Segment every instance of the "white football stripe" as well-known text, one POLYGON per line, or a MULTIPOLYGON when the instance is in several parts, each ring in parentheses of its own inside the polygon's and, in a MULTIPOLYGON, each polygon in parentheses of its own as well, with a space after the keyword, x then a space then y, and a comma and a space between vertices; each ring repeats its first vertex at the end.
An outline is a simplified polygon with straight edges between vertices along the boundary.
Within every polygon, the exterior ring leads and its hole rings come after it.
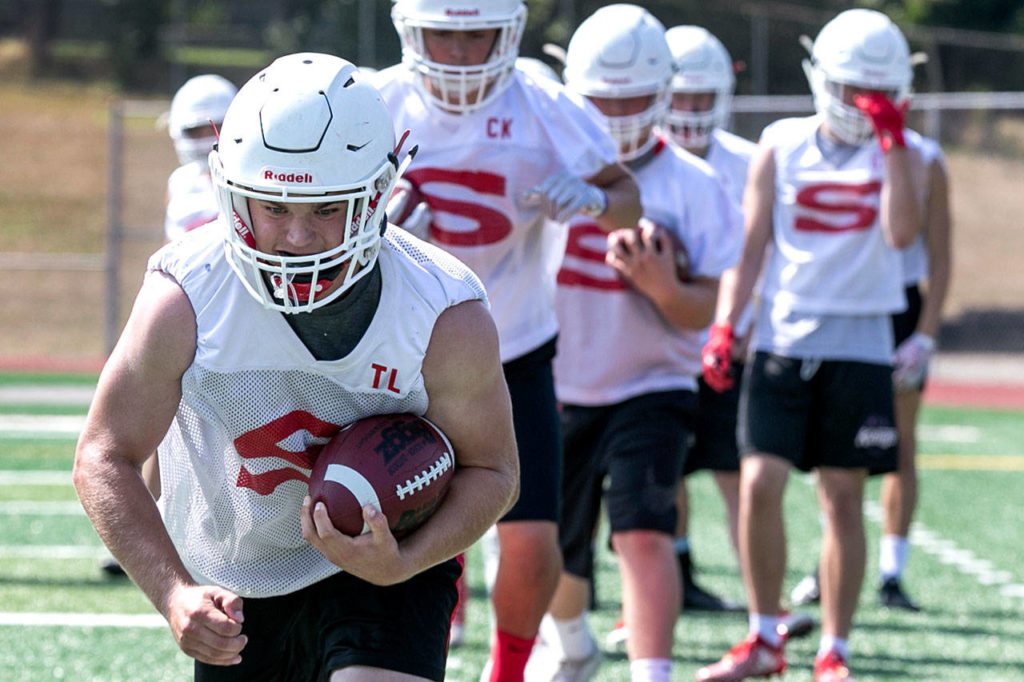
POLYGON ((158 614, 118 614, 39 612, 0 612, 0 626, 45 626, 68 627, 116 627, 139 628, 159 628, 168 626, 166 620, 158 614))
MULTIPOLYGON (((348 489, 356 499, 361 507, 371 504, 379 511, 382 510, 378 495, 368 480, 357 471, 349 467, 338 464, 329 464, 324 475, 324 480, 334 482, 348 489)), ((369 526, 364 522, 362 533, 369 532, 369 526)))

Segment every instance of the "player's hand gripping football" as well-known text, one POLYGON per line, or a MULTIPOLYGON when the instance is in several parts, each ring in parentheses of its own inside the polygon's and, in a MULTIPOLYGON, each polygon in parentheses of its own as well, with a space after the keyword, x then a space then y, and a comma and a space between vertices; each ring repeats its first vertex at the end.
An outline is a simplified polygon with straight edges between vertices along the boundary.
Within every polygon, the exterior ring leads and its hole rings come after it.
POLYGON ((583 213, 592 217, 598 217, 606 211, 608 200, 603 190, 566 171, 561 171, 550 176, 540 183, 526 192, 523 202, 528 206, 539 206, 547 217, 557 222, 566 222, 577 213, 583 213))
POLYGON ((869 94, 859 94, 854 96, 854 105, 869 118, 881 146, 884 152, 888 152, 893 146, 906 147, 904 132, 906 114, 909 107, 909 100, 905 101, 897 108, 889 98, 880 92, 873 92, 869 94))
POLYGON ((678 239, 674 239, 668 230, 647 219, 641 219, 638 229, 626 229, 616 230, 608 234, 605 260, 608 265, 614 268, 622 280, 653 300, 670 295, 677 285, 675 280, 686 281, 688 277, 688 259, 685 249, 678 239))
POLYGON ((702 373, 706 384, 717 392, 725 392, 734 386, 734 369, 732 365, 732 352, 735 339, 732 325, 725 323, 716 323, 711 326, 709 338, 702 351, 702 373))
POLYGON ((389 528, 387 518, 370 505, 363 507, 363 517, 370 531, 354 537, 341 533, 332 523, 326 508, 320 501, 314 507, 308 494, 304 499, 300 513, 300 522, 303 538, 324 555, 327 559, 347 572, 368 582, 383 586, 392 585, 406 580, 424 567, 409 567, 405 565, 398 543, 389 528))
POLYGON ((933 338, 920 332, 915 332, 895 349, 893 377, 894 387, 899 391, 921 389, 935 345, 933 338))

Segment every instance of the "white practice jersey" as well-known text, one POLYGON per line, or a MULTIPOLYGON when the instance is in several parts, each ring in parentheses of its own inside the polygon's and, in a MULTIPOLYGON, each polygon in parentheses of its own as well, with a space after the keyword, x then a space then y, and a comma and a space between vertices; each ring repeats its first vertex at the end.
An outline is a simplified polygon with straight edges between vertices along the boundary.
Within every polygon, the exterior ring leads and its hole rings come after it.
MULTIPOLYGON (((564 403, 584 405, 613 404, 641 394, 674 389, 695 390, 701 369, 702 329, 682 330, 666 321, 651 301, 622 282, 612 267, 605 263, 606 233, 590 219, 578 215, 570 221, 569 243, 559 275, 556 302, 560 326, 559 349, 554 364, 557 397, 564 403)), ((660 140, 651 159, 633 172, 640 188, 644 217, 676 234, 688 250, 691 276, 715 278, 737 262, 742 241, 740 216, 707 162, 660 140)))
POLYGON ((601 116, 591 104, 553 82, 532 79, 517 70, 510 86, 491 104, 467 114, 445 113, 424 99, 409 68, 398 64, 375 75, 375 82, 393 113, 397 135, 412 131, 407 145, 419 145, 419 150, 406 176, 429 203, 433 216, 428 239, 463 261, 480 277, 486 288, 499 334, 501 359, 504 363, 532 351, 556 335, 558 328, 553 306, 555 278, 565 245, 566 226, 548 221, 526 197, 528 191, 556 172, 567 171, 582 178, 591 177, 606 165, 616 162, 616 147, 601 116))
POLYGON ((175 169, 169 177, 167 189, 167 208, 165 216, 165 236, 168 241, 172 241, 194 229, 217 219, 219 215, 215 192, 207 163, 204 161, 185 164, 175 169))
POLYGON ((341 570, 300 537, 299 509, 308 489, 308 475, 320 449, 342 426, 369 415, 395 413, 423 414, 429 404, 420 368, 437 318, 445 309, 462 301, 485 298, 480 281, 457 260, 395 228, 387 230, 379 255, 382 283, 378 308, 363 338, 347 356, 337 361, 316 361, 280 313, 263 308, 247 291, 226 260, 220 221, 168 245, 151 258, 148 269, 169 273, 182 286, 197 314, 197 348, 194 361, 183 376, 181 401, 176 416, 158 451, 162 489, 159 503, 167 529, 186 567, 199 583, 220 585, 243 596, 267 597, 296 591, 341 570))
POLYGON ((882 149, 873 139, 861 145, 838 167, 824 157, 818 145, 817 131, 822 121, 818 116, 780 120, 766 127, 760 143, 774 148, 775 172, 775 196, 773 218, 773 241, 763 277, 763 300, 778 316, 791 312, 820 315, 865 315, 894 313, 905 308, 900 254, 885 243, 880 220, 880 199, 885 174, 882 149))
POLYGON ((705 159, 712 167, 723 185, 730 200, 741 210, 750 162, 757 148, 756 144, 746 139, 716 127, 712 132, 709 147, 705 159))
MULTIPOLYGON (((923 209, 927 207, 930 195, 930 167, 935 162, 945 167, 945 158, 938 143, 933 139, 924 137, 912 130, 905 129, 904 134, 908 147, 918 149, 920 153, 918 172, 914 174, 915 188, 918 193, 920 205, 923 209)), ((902 250, 903 279, 905 286, 915 285, 927 279, 929 272, 929 259, 925 236, 929 225, 924 225, 921 233, 910 246, 902 250)))

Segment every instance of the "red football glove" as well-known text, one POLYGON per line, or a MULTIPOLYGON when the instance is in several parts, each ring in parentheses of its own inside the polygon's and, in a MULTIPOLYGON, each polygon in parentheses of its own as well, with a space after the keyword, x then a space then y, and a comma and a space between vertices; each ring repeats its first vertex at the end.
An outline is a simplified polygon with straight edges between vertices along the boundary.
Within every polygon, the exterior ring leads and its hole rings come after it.
POLYGON ((854 102, 858 109, 868 117, 884 152, 888 152, 893 146, 906 147, 903 131, 905 126, 906 113, 909 107, 909 100, 904 101, 899 108, 895 107, 890 99, 880 92, 874 92, 870 94, 859 94, 854 96, 854 102))
POLYGON ((719 324, 711 325, 709 339, 702 351, 702 372, 705 383, 714 390, 718 392, 725 392, 734 386, 734 374, 732 366, 732 349, 735 339, 732 325, 727 323, 719 324))

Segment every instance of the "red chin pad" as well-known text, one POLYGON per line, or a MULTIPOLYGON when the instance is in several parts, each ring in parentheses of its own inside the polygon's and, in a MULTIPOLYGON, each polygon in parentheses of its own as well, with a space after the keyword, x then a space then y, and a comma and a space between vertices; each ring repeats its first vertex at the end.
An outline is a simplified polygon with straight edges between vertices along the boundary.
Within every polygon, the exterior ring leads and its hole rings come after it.
MULTIPOLYGON (((292 282, 289 288, 295 292, 295 296, 301 301, 306 302, 310 300, 309 295, 312 287, 312 283, 302 283, 292 282)), ((316 284, 320 288, 315 294, 312 300, 317 300, 323 296, 335 281, 332 279, 319 279, 316 284)), ((271 275, 271 282, 276 291, 284 290, 280 283, 280 278, 275 275, 271 275)))

